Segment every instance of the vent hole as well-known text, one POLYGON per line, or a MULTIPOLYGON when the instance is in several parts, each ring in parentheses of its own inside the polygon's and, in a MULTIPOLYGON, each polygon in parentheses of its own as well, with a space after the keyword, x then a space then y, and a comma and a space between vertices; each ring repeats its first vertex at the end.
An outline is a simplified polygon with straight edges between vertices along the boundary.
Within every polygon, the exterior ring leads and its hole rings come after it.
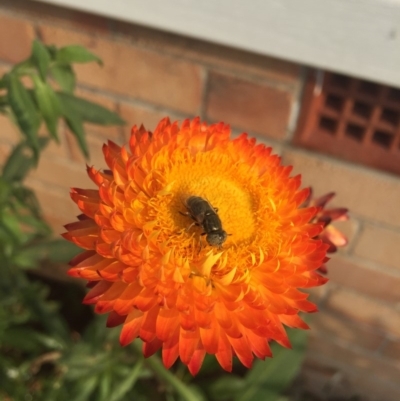
POLYGON ((386 149, 390 148, 391 145, 393 141, 393 135, 387 132, 379 130, 376 130, 374 133, 372 138, 373 142, 377 144, 386 149))
POLYGON ((321 116, 319 123, 320 129, 332 135, 334 135, 337 129, 337 126, 338 124, 336 120, 329 117, 323 116, 321 116))
POLYGON ((344 101, 344 99, 338 96, 333 95, 329 94, 330 95, 327 95, 325 103, 327 107, 337 112, 341 112, 343 107, 344 101))
POLYGON ((388 94, 388 100, 393 101, 391 102, 399 103, 400 105, 400 91, 399 89, 391 88, 388 94))
POLYGON ((370 118, 372 111, 372 107, 369 105, 365 103, 359 102, 355 102, 353 108, 353 113, 363 118, 368 119, 370 118))
POLYGON ((358 141, 359 142, 361 142, 363 139, 365 131, 365 128, 361 126, 355 124, 349 123, 346 127, 345 134, 350 137, 358 141))
POLYGON ((366 81, 360 81, 359 85, 359 89, 360 93, 366 95, 370 97, 376 97, 379 93, 380 87, 376 84, 366 81))
POLYGON ((398 126, 397 125, 399 121, 399 113, 393 110, 387 109, 383 109, 381 116, 381 119, 382 121, 394 126, 398 126))
POLYGON ((351 79, 350 78, 340 74, 332 74, 331 77, 330 82, 331 86, 336 87, 343 89, 348 89, 351 83, 351 79))

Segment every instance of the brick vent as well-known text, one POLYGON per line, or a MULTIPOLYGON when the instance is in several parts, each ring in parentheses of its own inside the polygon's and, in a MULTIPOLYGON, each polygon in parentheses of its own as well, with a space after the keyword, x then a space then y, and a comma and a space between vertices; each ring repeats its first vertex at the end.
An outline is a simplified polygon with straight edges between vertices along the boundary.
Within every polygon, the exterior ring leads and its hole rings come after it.
POLYGON ((394 173, 400 175, 400 89, 390 87, 338 74, 325 72, 321 74, 312 71, 306 84, 298 128, 294 138, 295 144, 355 162, 394 173))

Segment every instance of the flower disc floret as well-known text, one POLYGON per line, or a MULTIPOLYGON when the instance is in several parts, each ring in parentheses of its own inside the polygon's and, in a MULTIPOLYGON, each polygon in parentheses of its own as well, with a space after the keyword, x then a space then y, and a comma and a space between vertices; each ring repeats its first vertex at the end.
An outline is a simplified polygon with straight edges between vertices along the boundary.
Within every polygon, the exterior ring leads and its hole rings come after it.
POLYGON ((299 312, 315 312, 316 308, 299 289, 320 285, 327 281, 315 271, 323 264, 328 246, 316 238, 323 228, 321 224, 312 222, 319 207, 300 207, 309 195, 308 189, 300 189, 300 176, 290 177, 291 167, 282 166, 279 157, 271 154, 271 149, 242 134, 232 141, 229 127, 223 123, 208 125, 197 119, 184 121, 180 126, 164 118, 152 134, 141 127, 133 127, 128 149, 110 142, 102 148, 109 169, 101 171, 88 167, 88 175, 97 186, 95 190, 72 189, 71 196, 82 212, 79 221, 66 226, 67 232, 64 237, 87 250, 72 261, 69 274, 90 281, 92 287, 84 301, 95 305, 96 313, 108 313, 108 326, 123 325, 120 340, 124 346, 139 336, 143 341, 143 352, 147 357, 161 348, 164 364, 169 368, 179 356, 193 374, 199 372, 205 353, 214 354, 224 370, 232 370, 232 358, 235 354, 245 366, 250 367, 254 356, 262 359, 271 355, 269 341, 274 340, 286 347, 290 346, 284 326, 308 328, 299 316, 299 312), (210 246, 204 238, 204 226, 189 215, 186 201, 192 195, 206 200, 218 216, 228 236, 222 246, 210 246))

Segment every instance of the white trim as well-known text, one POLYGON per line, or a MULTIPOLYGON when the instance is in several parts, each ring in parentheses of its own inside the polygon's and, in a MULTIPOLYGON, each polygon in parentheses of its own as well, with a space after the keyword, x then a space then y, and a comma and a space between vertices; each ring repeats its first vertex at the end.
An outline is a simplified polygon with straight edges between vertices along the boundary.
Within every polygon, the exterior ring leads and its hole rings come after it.
POLYGON ((35 0, 54 4, 144 25, 188 36, 288 60, 303 64, 336 71, 400 87, 400 0, 35 0))

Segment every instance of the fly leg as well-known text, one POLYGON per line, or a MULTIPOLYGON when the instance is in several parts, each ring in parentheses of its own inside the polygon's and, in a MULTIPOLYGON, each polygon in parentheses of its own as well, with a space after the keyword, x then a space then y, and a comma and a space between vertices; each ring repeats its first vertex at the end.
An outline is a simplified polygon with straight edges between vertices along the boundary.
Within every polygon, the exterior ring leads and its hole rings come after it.
MULTIPOLYGON (((180 214, 184 216, 189 217, 193 220, 194 220, 193 216, 188 212, 183 212, 179 211, 180 214)), ((199 224, 195 221, 187 227, 185 231, 188 232, 194 225, 199 226, 199 224)))
POLYGON ((203 247, 203 244, 202 237, 207 234, 204 232, 200 234, 199 239, 199 249, 198 254, 200 253, 203 247))

